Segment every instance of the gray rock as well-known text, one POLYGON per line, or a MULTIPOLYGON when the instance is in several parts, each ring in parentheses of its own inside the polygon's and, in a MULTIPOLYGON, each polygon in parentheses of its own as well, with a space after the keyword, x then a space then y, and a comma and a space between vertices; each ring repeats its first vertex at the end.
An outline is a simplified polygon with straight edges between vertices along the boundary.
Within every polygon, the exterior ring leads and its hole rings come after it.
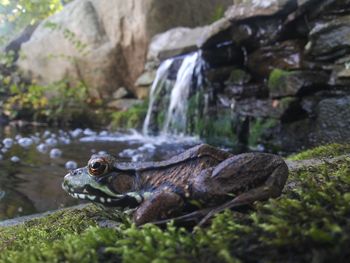
POLYGON ((113 99, 120 99, 125 97, 129 95, 129 93, 127 89, 123 87, 118 88, 112 95, 113 99))
POLYGON ((225 8, 232 4, 232 0, 197 0, 193 1, 167 0, 76 0, 64 6, 63 10, 42 22, 35 31, 29 41, 22 45, 21 49, 25 56, 19 58, 18 65, 26 77, 34 79, 40 84, 47 84, 66 79, 74 85, 78 80, 88 84, 90 96, 105 99, 110 98, 115 90, 122 86, 128 87, 132 93, 136 92, 135 81, 143 71, 149 42, 153 36, 176 26, 193 27, 208 24, 216 11, 216 7, 221 6, 225 8))
POLYGON ((128 109, 132 107, 133 106, 140 104, 144 101, 136 99, 135 99, 117 99, 119 100, 110 101, 112 102, 108 103, 108 107, 111 108, 118 110, 122 110, 123 111, 128 109))
POLYGON ((286 70, 294 70, 302 68, 303 56, 303 51, 304 47, 302 41, 296 41, 291 40, 280 43, 277 43, 273 45, 269 46, 262 47, 258 49, 252 53, 248 55, 247 64, 248 69, 252 72, 256 74, 261 77, 268 77, 272 70, 276 68, 286 70))
POLYGON ((342 17, 338 17, 330 21, 326 22, 319 21, 311 31, 309 37, 309 41, 305 49, 306 53, 311 56, 316 60, 321 61, 334 60, 348 53, 350 46, 350 15, 342 17))
POLYGON ((165 32, 154 37, 150 45, 147 58, 149 60, 153 60, 157 61, 184 54, 194 51, 198 49, 197 42, 204 32, 205 27, 191 28, 178 27, 165 32))
POLYGON ((239 115, 243 116, 247 116, 267 118, 281 119, 288 109, 295 106, 295 105, 299 100, 295 98, 290 97, 279 100, 263 99, 248 99, 237 101, 235 106, 235 110, 239 115))
POLYGON ((275 71, 271 73, 268 85, 270 94, 270 97, 275 98, 291 96, 302 95, 307 94, 325 89, 329 79, 329 75, 327 73, 320 71, 307 71, 277 72, 275 71))
POLYGON ((228 41, 232 41, 231 30, 232 25, 230 21, 226 18, 223 18, 219 20, 208 26, 203 28, 202 32, 198 39, 197 44, 199 48, 209 48, 213 47, 219 43, 223 43, 228 41))
POLYGON ((241 3, 231 6, 225 13, 226 18, 232 21, 239 21, 254 17, 264 16, 285 15, 289 14, 297 8, 297 4, 296 0, 248 0, 241 3))
POLYGON ((147 71, 142 74, 137 80, 135 84, 135 86, 147 87, 151 86, 156 77, 156 71, 152 70, 154 71, 147 71))

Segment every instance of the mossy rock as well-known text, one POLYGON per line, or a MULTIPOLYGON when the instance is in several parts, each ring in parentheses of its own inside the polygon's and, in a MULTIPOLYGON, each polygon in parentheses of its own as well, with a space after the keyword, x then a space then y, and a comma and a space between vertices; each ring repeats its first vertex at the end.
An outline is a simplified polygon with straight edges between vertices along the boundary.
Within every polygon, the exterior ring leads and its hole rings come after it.
POLYGON ((335 144, 330 144, 313 148, 302 152, 297 154, 292 155, 287 158, 290 160, 302 160, 316 158, 330 158, 341 155, 346 154, 350 154, 350 144, 341 144, 333 143, 335 144))
MULTIPOLYGON (((325 162, 321 165, 297 170, 290 173, 287 185, 281 197, 263 202, 257 202, 249 212, 239 212, 227 211, 216 216, 211 225, 206 228, 195 228, 193 232, 170 224, 164 228, 149 224, 139 229, 127 219, 120 220, 113 228, 105 228, 98 226, 98 218, 108 216, 93 206, 76 211, 57 212, 44 219, 37 219, 16 227, 0 228, 0 262, 219 262, 346 262, 350 254, 348 249, 350 245, 350 157, 336 162, 325 162)), ((342 150, 333 154, 343 154, 342 150)), ((328 156, 323 154, 315 156, 328 156)))
POLYGON ((110 125, 112 129, 122 129, 141 128, 144 120, 147 113, 148 105, 145 101, 144 103, 137 105, 132 106, 132 107, 125 111, 121 111, 115 112, 111 114, 111 123, 110 125))

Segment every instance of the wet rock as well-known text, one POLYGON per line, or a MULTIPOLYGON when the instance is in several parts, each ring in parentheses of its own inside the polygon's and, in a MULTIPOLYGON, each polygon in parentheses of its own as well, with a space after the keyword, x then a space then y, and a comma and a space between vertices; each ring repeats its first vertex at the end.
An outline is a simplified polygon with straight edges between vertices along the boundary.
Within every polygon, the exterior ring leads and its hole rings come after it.
POLYGON ((204 75, 208 81, 212 83, 215 82, 224 83, 229 77, 232 71, 236 69, 236 67, 232 66, 226 66, 224 67, 214 68, 210 68, 205 71, 204 74, 204 75))
POLYGON ((256 74, 261 77, 268 77, 272 70, 276 68, 287 70, 293 70, 302 68, 303 54, 304 43, 301 41, 296 41, 290 40, 270 46, 266 46, 259 49, 248 55, 247 66, 250 71, 256 74))
POLYGON ((249 52, 263 46, 275 44, 281 37, 283 30, 283 19, 277 17, 259 18, 259 17, 248 21, 244 21, 236 24, 235 23, 232 29, 232 39, 235 44, 244 46, 249 52))
POLYGON ((304 95, 327 88, 328 78, 329 80, 329 76, 326 72, 312 71, 296 71, 288 72, 277 69, 271 72, 269 79, 268 85, 270 97, 274 98, 290 96, 299 96, 304 95))
POLYGON ((232 43, 228 43, 226 46, 226 44, 219 46, 214 49, 209 49, 203 50, 202 55, 203 59, 208 63, 210 67, 220 67, 230 65, 234 65, 238 66, 243 65, 244 61, 244 55, 243 50, 239 47, 232 43))
POLYGON ((132 107, 133 106, 140 104, 144 101, 136 99, 135 99, 118 99, 120 100, 111 101, 108 105, 109 108, 113 108, 114 109, 123 111, 128 109, 132 107))
POLYGON ((310 33, 309 37, 309 41, 305 49, 307 54, 317 61, 331 61, 343 56, 349 53, 350 47, 350 15, 342 17, 337 17, 330 21, 317 23, 310 33))
POLYGON ((232 30, 232 25, 230 21, 225 18, 223 18, 204 28, 203 29, 202 33, 200 36, 197 42, 198 47, 201 48, 206 49, 215 47, 218 43, 224 43, 230 41, 232 41, 231 34, 232 36, 231 28, 232 30))
POLYGON ((232 21, 238 21, 261 16, 287 15, 293 11, 297 8, 297 0, 250 0, 231 6, 225 13, 226 18, 232 21))
POLYGON ((271 118, 280 119, 285 114, 286 110, 298 104, 298 99, 291 97, 285 98, 280 100, 264 99, 249 99, 241 100, 236 102, 235 109, 238 114, 242 116, 251 116, 256 117, 271 118))
POLYGON ((229 77, 225 83, 227 85, 240 85, 247 84, 252 78, 252 76, 247 72, 241 69, 235 69, 233 70, 232 70, 229 77))
POLYGON ((350 141, 350 95, 345 97, 337 98, 327 98, 319 102, 319 103, 316 109, 317 117, 316 126, 316 130, 313 134, 313 141, 315 141, 319 144, 333 142, 340 142, 342 143, 350 141))
POLYGON ((268 90, 266 86, 261 84, 248 84, 244 85, 229 85, 225 87, 224 92, 229 98, 234 98, 238 100, 255 97, 258 98, 267 98, 268 96, 268 90))

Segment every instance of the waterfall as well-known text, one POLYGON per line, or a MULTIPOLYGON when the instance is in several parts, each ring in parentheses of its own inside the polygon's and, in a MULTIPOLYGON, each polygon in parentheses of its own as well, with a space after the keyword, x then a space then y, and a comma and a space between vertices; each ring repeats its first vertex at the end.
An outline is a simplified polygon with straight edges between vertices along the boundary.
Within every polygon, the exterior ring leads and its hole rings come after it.
POLYGON ((166 85, 164 85, 167 79, 168 72, 174 60, 172 59, 166 59, 160 66, 157 71, 155 80, 154 81, 151 88, 149 105, 146 117, 143 126, 143 134, 145 135, 149 135, 149 130, 152 114, 153 110, 154 112, 154 107, 156 99, 159 95, 159 94, 164 87, 166 85))
POLYGON ((151 129, 150 126, 156 112, 165 116, 161 127, 157 127, 161 134, 170 134, 181 135, 186 133, 187 123, 187 114, 190 94, 195 86, 202 85, 201 68, 203 64, 200 52, 195 52, 182 57, 169 59, 163 62, 158 69, 155 80, 151 88, 150 95, 150 99, 148 111, 143 126, 143 134, 148 135, 151 129), (174 62, 179 59, 183 60, 177 72, 175 81, 169 80, 169 72, 174 62), (171 87, 167 86, 170 82, 171 87))
POLYGON ((169 107, 167 113, 162 131, 162 133, 166 134, 170 132, 174 133, 185 133, 186 131, 187 117, 188 99, 190 91, 192 84, 192 80, 194 72, 198 58, 198 52, 196 52, 191 55, 187 56, 183 61, 181 66, 178 72, 175 84, 171 92, 170 101, 169 107))

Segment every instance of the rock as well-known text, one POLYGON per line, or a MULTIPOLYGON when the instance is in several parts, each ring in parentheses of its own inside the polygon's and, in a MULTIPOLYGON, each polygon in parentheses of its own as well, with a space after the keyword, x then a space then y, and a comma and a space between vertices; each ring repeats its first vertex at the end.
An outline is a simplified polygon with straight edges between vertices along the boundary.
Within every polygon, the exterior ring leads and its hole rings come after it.
POLYGON ((215 47, 218 43, 223 43, 228 41, 232 41, 232 34, 231 32, 232 26, 231 22, 227 19, 223 18, 219 20, 208 26, 204 28, 203 29, 198 41, 197 42, 198 47, 204 49, 211 48, 215 47))
POLYGON ((120 99, 125 97, 129 95, 129 93, 126 88, 122 87, 119 88, 114 92, 112 96, 114 100, 115 99, 120 99))
POLYGON ((350 43, 350 15, 341 17, 337 17, 330 21, 316 23, 315 27, 311 31, 309 37, 309 41, 305 49, 306 53, 314 59, 318 61, 331 61, 343 56, 345 54, 349 53, 350 43))
POLYGON ((226 46, 226 44, 219 46, 214 49, 206 49, 202 51, 202 56, 206 63, 211 67, 220 67, 227 66, 231 65, 242 66, 244 62, 244 54, 241 48, 232 43, 228 43, 226 46))
POLYGON ((224 83, 228 79, 231 74, 232 71, 236 69, 236 67, 232 66, 225 66, 227 67, 211 68, 207 69, 204 73, 205 76, 208 81, 212 83, 215 82, 224 83))
POLYGON ((19 59, 18 65, 24 75, 36 80, 40 84, 46 84, 65 79, 71 80, 72 84, 82 81, 88 85, 90 94, 95 97, 108 99, 119 87, 123 86, 135 93, 135 82, 143 70, 148 46, 151 38, 158 33, 163 32, 175 26, 189 27, 202 25, 208 23, 213 16, 218 5, 225 8, 231 4, 232 0, 200 0, 184 2, 179 0, 165 0, 161 1, 151 0, 138 1, 134 0, 76 0, 64 6, 63 10, 42 22, 35 31, 30 40, 21 46, 24 56, 19 59))
POLYGON ((246 84, 251 81, 252 77, 249 73, 243 70, 239 69, 235 69, 233 70, 232 70, 228 79, 226 80, 225 84, 228 85, 242 85, 246 84))
POLYGON ((147 87, 151 86, 156 77, 156 71, 152 70, 154 71, 147 71, 142 74, 137 80, 135 84, 135 86, 142 87, 147 87))
POLYGON ((231 6, 225 13, 226 18, 232 21, 239 21, 251 18, 255 18, 261 16, 287 15, 297 9, 297 4, 296 0, 248 0, 241 3, 231 6))
POLYGON ((108 107, 111 108, 122 111, 124 111, 132 107, 133 106, 141 104, 143 102, 142 100, 134 99, 117 99, 119 100, 110 101, 112 102, 108 103, 108 107))
POLYGON ((37 24, 33 24, 35 25, 29 25, 17 36, 6 45, 5 50, 6 54, 7 53, 11 51, 14 52, 14 61, 16 61, 17 60, 19 55, 18 53, 23 43, 27 42, 31 37, 33 33, 37 27, 37 24))
POLYGON ((256 98, 267 98, 268 96, 268 90, 266 86, 258 84, 248 84, 244 85, 229 85, 225 87, 224 93, 230 98, 234 98, 238 100, 255 97, 256 98))
POLYGON ((270 97, 275 98, 300 95, 304 95, 327 88, 327 84, 330 76, 326 73, 321 71, 293 71, 289 72, 276 69, 271 72, 268 83, 270 97))
POLYGON ((298 103, 298 99, 290 97, 279 100, 265 99, 248 99, 237 101, 235 106, 235 110, 239 115, 244 116, 248 116, 268 118, 281 119, 288 109, 292 107, 294 108, 298 103))
POLYGON ((147 57, 148 61, 160 61, 172 57, 192 52, 198 50, 197 43, 199 37, 204 33, 205 27, 191 28, 178 27, 165 32, 154 37, 150 45, 147 57))
POLYGON ((312 135, 312 141, 318 144, 335 142, 344 143, 350 143, 350 95, 345 97, 335 98, 327 98, 319 102, 316 108, 317 120, 316 119, 315 131, 312 135))
POLYGON ((296 41, 290 40, 270 46, 266 46, 259 49, 248 55, 247 64, 248 69, 252 72, 256 74, 261 77, 268 77, 272 70, 276 68, 287 70, 294 70, 302 68, 303 54, 304 43, 301 41, 296 41))

